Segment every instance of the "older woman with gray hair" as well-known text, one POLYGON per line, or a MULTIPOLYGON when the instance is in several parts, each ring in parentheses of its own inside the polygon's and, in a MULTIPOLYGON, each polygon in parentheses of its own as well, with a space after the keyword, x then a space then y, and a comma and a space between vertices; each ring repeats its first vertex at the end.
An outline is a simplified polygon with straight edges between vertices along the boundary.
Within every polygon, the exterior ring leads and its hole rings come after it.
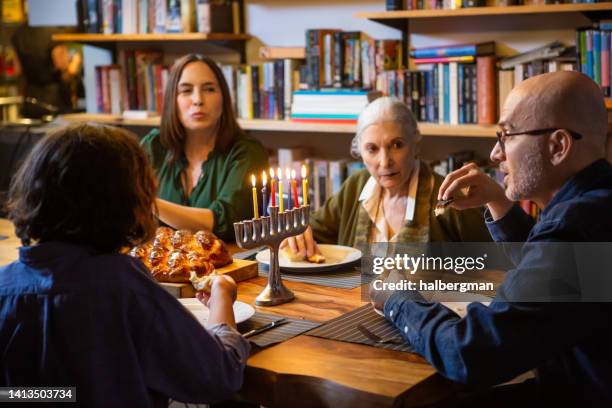
POLYGON ((420 135, 415 117, 406 104, 395 98, 381 97, 368 105, 358 119, 356 135, 352 141, 351 154, 363 160, 366 169, 354 174, 346 180, 337 194, 329 198, 321 208, 312 214, 310 221, 310 229, 300 236, 286 240, 283 245, 305 256, 310 256, 318 252, 316 242, 354 246, 377 242, 415 242, 460 241, 479 242, 492 240, 485 226, 482 211, 476 209, 461 212, 448 208, 440 215, 434 214, 438 190, 442 182, 442 177, 432 172, 429 166, 418 158, 420 135))

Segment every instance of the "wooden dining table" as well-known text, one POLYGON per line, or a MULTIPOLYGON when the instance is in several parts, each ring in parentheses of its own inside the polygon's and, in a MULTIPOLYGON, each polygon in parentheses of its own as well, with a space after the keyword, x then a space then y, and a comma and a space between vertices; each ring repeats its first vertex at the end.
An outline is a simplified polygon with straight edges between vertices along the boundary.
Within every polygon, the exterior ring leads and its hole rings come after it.
MULTIPOLYGON (((399 407, 411 407, 428 406, 450 397, 461 388, 437 374, 434 368, 421 357, 415 354, 302 335, 263 349, 254 347, 247 364, 244 385, 238 396, 242 400, 255 402, 268 407, 399 407)), ((292 302, 272 307, 262 307, 255 305, 255 298, 266 285, 266 278, 257 277, 238 283, 238 299, 251 305, 259 312, 303 319, 319 322, 324 322, 349 312, 366 303, 361 299, 361 288, 345 289, 321 286, 298 282, 284 282, 297 296, 292 302)), ((0 235, 7 235, 8 239, 0 240, 0 266, 17 259, 19 242, 15 236, 13 226, 8 220, 0 219, 0 235)), ((238 247, 230 246, 233 252, 238 247)))

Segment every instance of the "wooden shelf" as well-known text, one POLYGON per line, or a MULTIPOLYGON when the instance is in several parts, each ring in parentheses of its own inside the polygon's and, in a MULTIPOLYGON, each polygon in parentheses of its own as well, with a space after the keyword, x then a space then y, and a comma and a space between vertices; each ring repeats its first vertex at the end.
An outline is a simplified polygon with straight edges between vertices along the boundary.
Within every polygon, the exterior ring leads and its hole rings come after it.
MULTIPOLYGON (((354 134, 357 126, 353 124, 334 124, 297 122, 286 120, 244 119, 238 119, 239 124, 243 130, 258 131, 271 131, 325 133, 339 133, 354 134)), ((422 135, 427 136, 468 137, 480 137, 491 138, 495 137, 496 126, 464 125, 443 125, 428 123, 420 123, 419 127, 422 135)), ((158 116, 145 119, 125 119, 121 117, 108 114, 96 114, 78 113, 62 115, 61 118, 68 122, 78 122, 89 121, 116 125, 156 127, 161 123, 158 116)))
POLYGON ((158 127, 160 124, 160 117, 156 116, 144 119, 125 119, 121 116, 99 113, 94 114, 86 113, 76 113, 72 114, 65 114, 60 116, 60 118, 68 122, 93 122, 114 125, 135 126, 158 127))
POLYGON ((241 127, 246 130, 269 131, 305 132, 322 133, 354 133, 356 128, 356 124, 331 124, 319 123, 297 122, 289 120, 248 119, 237 119, 241 127))
POLYGON ((251 39, 250 35, 246 34, 220 33, 191 33, 141 34, 98 34, 77 33, 73 34, 55 34, 51 37, 54 41, 92 43, 117 42, 139 42, 162 41, 240 41, 251 39))
POLYGON ((559 4, 516 6, 488 7, 477 7, 457 9, 452 10, 448 9, 408 10, 373 12, 357 12, 354 17, 365 19, 376 20, 384 24, 386 20, 415 19, 449 18, 454 17, 499 16, 531 14, 584 13, 612 11, 612 3, 592 3, 590 4, 559 4))

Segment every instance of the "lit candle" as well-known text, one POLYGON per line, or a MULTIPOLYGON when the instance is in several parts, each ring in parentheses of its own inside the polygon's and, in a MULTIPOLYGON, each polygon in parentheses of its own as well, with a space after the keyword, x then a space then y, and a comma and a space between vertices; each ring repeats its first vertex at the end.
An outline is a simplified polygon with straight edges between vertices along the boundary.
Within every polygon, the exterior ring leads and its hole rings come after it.
POLYGON ((306 177, 307 170, 305 165, 301 165, 301 172, 303 200, 303 204, 304 206, 308 205, 308 180, 306 177))
POLYGON ((275 176, 274 169, 272 168, 270 168, 270 172, 271 190, 271 205, 272 207, 276 206, 275 186, 275 176))
POLYGON ((288 168, 285 169, 285 174, 287 182, 288 197, 287 202, 287 209, 289 210, 292 208, 291 205, 292 188, 291 187, 291 177, 290 169, 288 168))
POLYGON ((257 197, 256 178, 254 174, 253 173, 251 177, 252 185, 253 205, 254 218, 257 219, 259 218, 258 204, 257 197))
POLYGON ((281 176, 282 178, 282 172, 280 166, 277 170, 278 181, 279 195, 279 211, 282 212, 284 211, 283 196, 283 186, 281 176))
POLYGON ((295 208, 299 208, 299 202, 297 190, 296 176, 296 172, 295 169, 291 169, 292 188, 294 204, 295 208))
POLYGON ((263 215, 262 213, 263 216, 267 216, 267 173, 264 169, 264 171, 262 171, 262 182, 263 186, 261 192, 262 190, 263 215))

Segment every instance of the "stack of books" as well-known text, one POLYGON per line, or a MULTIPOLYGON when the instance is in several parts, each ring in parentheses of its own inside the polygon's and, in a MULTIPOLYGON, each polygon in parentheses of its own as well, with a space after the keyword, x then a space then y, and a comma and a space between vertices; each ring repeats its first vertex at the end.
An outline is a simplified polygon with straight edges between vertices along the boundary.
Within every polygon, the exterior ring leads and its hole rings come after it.
POLYGON ((379 94, 362 90, 338 89, 332 89, 312 90, 300 90, 293 93, 293 102, 291 108, 291 119, 295 121, 310 122, 341 123, 356 123, 360 113, 362 112, 369 102, 375 98, 379 94))

